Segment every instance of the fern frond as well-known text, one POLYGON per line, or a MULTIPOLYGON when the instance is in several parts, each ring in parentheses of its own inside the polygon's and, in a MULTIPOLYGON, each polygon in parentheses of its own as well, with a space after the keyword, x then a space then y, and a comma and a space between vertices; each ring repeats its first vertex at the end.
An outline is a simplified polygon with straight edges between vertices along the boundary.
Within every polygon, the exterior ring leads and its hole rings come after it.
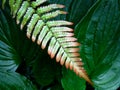
POLYGON ((63 5, 56 4, 52 4, 50 5, 41 7, 37 9, 37 13, 40 14, 41 14, 52 11, 53 9, 62 8, 65 6, 63 5))
POLYGON ((68 25, 72 25, 74 23, 71 22, 59 20, 60 21, 48 21, 46 24, 50 27, 57 26, 68 25))
POLYGON ((46 6, 40 6, 48 0, 38 0, 30 2, 30 0, 23 0, 25 1, 19 0, 9 0, 9 3, 13 17, 16 17, 16 21, 18 25, 20 23, 22 30, 26 25, 27 27, 27 37, 32 39, 33 42, 37 41, 37 44, 42 46, 41 47, 43 50, 48 44, 48 53, 52 59, 53 58, 56 57, 56 62, 60 62, 61 65, 65 65, 67 69, 68 68, 72 70, 79 76, 83 78, 91 84, 93 84, 92 83, 88 77, 87 73, 86 72, 83 67, 83 63, 82 62, 78 50, 79 52, 79 45, 80 45, 77 41, 77 40, 74 36, 73 29, 65 26, 68 25, 72 25, 73 23, 66 21, 62 20, 50 21, 49 19, 53 18, 61 14, 66 14, 66 12, 64 11, 58 10, 54 10, 57 9, 64 8, 64 5, 54 4, 53 4, 46 6))
POLYGON ((15 18, 17 12, 21 5, 22 1, 23 0, 9 0, 9 2, 11 6, 9 7, 13 7, 11 9, 11 13, 13 13, 13 18, 15 18), (13 3, 14 3, 14 4, 13 5, 13 3))
POLYGON ((44 20, 47 20, 55 17, 59 15, 60 14, 67 14, 67 12, 58 10, 56 11, 54 11, 50 13, 47 13, 41 16, 43 17, 40 17, 44 20))
POLYGON ((34 8, 35 8, 40 5, 47 1, 48 0, 35 0, 37 1, 33 1, 31 6, 34 8))

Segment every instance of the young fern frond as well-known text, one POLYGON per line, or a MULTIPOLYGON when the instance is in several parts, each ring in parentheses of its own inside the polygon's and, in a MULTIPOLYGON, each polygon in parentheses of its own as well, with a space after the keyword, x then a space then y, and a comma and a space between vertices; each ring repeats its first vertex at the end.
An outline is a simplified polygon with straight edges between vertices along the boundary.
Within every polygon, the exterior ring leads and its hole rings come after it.
POLYGON ((79 52, 79 45, 80 45, 77 41, 77 40, 74 36, 73 31, 74 30, 65 26, 68 25, 72 25, 72 23, 67 21, 62 20, 50 21, 49 19, 53 18, 59 15, 60 14, 66 14, 66 12, 59 10, 55 10, 57 9, 64 8, 64 6, 62 5, 57 4, 53 4, 46 6, 42 6, 40 5, 47 1, 48 0, 39 0, 33 1, 27 0, 21 1, 23 0, 9 0, 9 3, 13 17, 16 17, 16 21, 18 25, 20 23, 22 30, 26 25, 27 27, 27 37, 32 39, 33 42, 37 41, 37 44, 42 46, 41 47, 43 50, 48 44, 48 53, 52 59, 53 58, 56 57, 56 61, 59 62, 60 62, 61 65, 65 65, 67 69, 68 68, 72 70, 79 76, 83 78, 91 84, 93 84, 92 83, 88 77, 87 73, 86 72, 83 67, 83 63, 82 62, 78 50, 79 52))

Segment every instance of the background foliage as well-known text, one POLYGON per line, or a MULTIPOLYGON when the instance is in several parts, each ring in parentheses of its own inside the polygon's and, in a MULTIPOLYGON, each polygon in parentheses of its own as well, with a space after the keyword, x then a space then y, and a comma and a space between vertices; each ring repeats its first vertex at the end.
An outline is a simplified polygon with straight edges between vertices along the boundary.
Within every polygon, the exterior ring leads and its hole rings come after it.
POLYGON ((84 66, 88 73, 91 79, 94 83, 94 87, 92 87, 88 84, 82 79, 75 75, 72 71, 68 70, 61 66, 53 60, 50 59, 45 50, 41 50, 40 46, 37 45, 30 40, 26 38, 25 30, 21 31, 16 23, 10 14, 9 6, 8 8, 7 4, 4 10, 1 7, 1 0, 0 3, 0 89, 9 90, 7 89, 14 90, 42 90, 95 90, 115 90, 119 88, 120 84, 120 47, 120 29, 119 31, 120 25, 120 0, 48 0, 48 3, 55 3, 62 4, 67 6, 63 9, 69 13, 66 15, 61 15, 54 19, 61 19, 70 21, 75 24, 71 27, 75 29, 75 34, 81 44, 80 49, 80 53, 84 63, 84 66))

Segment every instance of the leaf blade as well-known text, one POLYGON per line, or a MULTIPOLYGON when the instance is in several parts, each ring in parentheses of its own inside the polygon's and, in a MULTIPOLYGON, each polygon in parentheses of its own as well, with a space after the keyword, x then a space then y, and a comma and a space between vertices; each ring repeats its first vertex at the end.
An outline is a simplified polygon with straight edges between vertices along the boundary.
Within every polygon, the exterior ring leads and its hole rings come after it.
POLYGON ((32 84, 29 80, 17 73, 13 72, 6 72, 0 71, 0 89, 13 89, 17 90, 21 89, 25 90, 23 89, 36 90, 37 90, 35 86, 33 85, 32 84))
POLYGON ((102 0, 98 0, 98 2, 92 7, 88 13, 83 19, 76 27, 76 32, 79 42, 82 42, 81 53, 83 61, 86 61, 84 62, 86 65, 87 70, 89 73, 91 78, 95 85, 96 90, 114 90, 118 88, 120 84, 119 80, 118 73, 120 73, 119 69, 118 69, 120 66, 118 65, 120 61, 118 58, 120 57, 119 54, 120 56, 119 48, 120 50, 120 41, 119 34, 120 36, 119 29, 120 25, 119 20, 120 20, 119 15, 120 15, 119 6, 118 0, 105 0, 107 1, 102 0), (117 83, 116 85, 112 83, 117 83), (117 65, 116 67, 114 66, 117 65))

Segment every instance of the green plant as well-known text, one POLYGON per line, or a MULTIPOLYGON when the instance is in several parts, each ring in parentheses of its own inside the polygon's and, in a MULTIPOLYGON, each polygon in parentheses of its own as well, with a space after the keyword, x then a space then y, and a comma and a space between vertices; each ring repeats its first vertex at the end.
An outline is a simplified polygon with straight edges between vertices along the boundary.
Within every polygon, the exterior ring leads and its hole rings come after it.
MULTIPOLYGON (((46 2, 46 0, 28 1, 30 0, 26 1, 19 0, 17 1, 13 0, 9 0, 9 4, 11 12, 12 13, 14 19, 16 16, 16 20, 17 24, 21 23, 21 29, 23 29, 26 24, 27 28, 27 32, 26 33, 28 38, 31 38, 34 43, 36 41, 39 46, 41 44, 42 49, 46 49, 44 48, 47 47, 47 43, 49 42, 48 47, 48 53, 53 59, 56 55, 56 61, 63 65, 65 64, 66 68, 70 68, 72 70, 78 75, 81 77, 82 77, 91 84, 93 83, 89 80, 89 79, 84 69, 83 67, 82 69, 82 63, 80 58, 79 57, 79 52, 78 54, 79 48, 78 49, 79 43, 75 40, 78 40, 72 36, 75 35, 70 31, 74 31, 70 28, 64 26, 66 25, 70 25, 73 23, 62 20, 56 20, 52 21, 48 20, 59 15, 60 14, 66 14, 66 12, 59 10, 55 10, 57 11, 49 12, 57 8, 62 8, 65 6, 57 4, 52 4, 45 6, 39 6, 42 4, 46 2)), ((4 5, 6 1, 4 1, 3 6, 4 8, 4 5)))
MULTIPOLYGON (((119 20, 120 10, 120 0, 97 0, 99 1, 93 0, 90 1, 86 0, 61 0, 55 1, 57 0, 51 0, 46 3, 42 3, 47 1, 45 0, 38 0, 34 1, 26 0, 27 1, 17 0, 8 0, 12 2, 5 3, 6 0, 3 0, 1 6, 5 8, 0 10, 0 17, 0 69, 1 67, 0 77, 6 76, 6 78, 1 78, 0 88, 3 89, 32 89, 30 90, 41 89, 60 90, 64 89, 65 90, 84 90, 90 87, 88 84, 86 85, 84 80, 77 76, 72 71, 60 66, 60 65, 51 60, 47 55, 46 50, 41 50, 39 46, 36 43, 40 44, 39 40, 42 40, 42 48, 48 47, 48 52, 52 59, 57 52, 59 56, 63 59, 55 59, 60 61, 61 65, 65 64, 66 67, 70 68, 71 64, 68 63, 72 61, 67 58, 71 58, 72 55, 78 58, 74 60, 77 65, 73 65, 74 68, 77 68, 79 66, 78 70, 74 69, 74 71, 84 78, 90 83, 91 83, 84 70, 81 68, 82 64, 79 60, 78 48, 78 44, 72 34, 70 28, 63 26, 65 25, 69 25, 73 24, 62 19, 70 21, 75 23, 72 28, 76 27, 75 28, 75 34, 79 42, 81 43, 80 48, 80 55, 82 58, 84 63, 84 67, 91 79, 94 84, 94 88, 97 90, 116 90, 120 85, 120 80, 119 73, 120 75, 119 65, 120 61, 119 57, 120 55, 119 48, 120 50, 119 43, 119 30, 120 24, 119 20), (75 50, 75 54, 73 51, 71 54, 66 56, 65 51, 62 57, 61 44, 54 43, 58 41, 66 42, 63 46, 67 47, 69 46, 75 50), (61 9, 65 6, 59 5, 65 3, 66 11, 70 13, 67 15, 59 15, 62 17, 57 17, 58 14, 64 14, 67 12, 59 11, 53 11, 52 13, 42 14, 54 9, 61 8, 61 9), (54 4, 43 8, 38 9, 38 7, 41 3, 43 7, 49 4, 47 3, 55 3, 55 2, 59 4, 54 4), (16 24, 10 13, 13 14, 13 17, 16 17, 16 20, 19 25, 16 24), (70 39, 64 38, 67 34, 71 38, 72 42, 69 42, 70 39), (27 21, 26 17, 29 18, 29 14, 32 18, 32 19, 27 21), (32 41, 26 38, 26 33, 29 38, 32 38, 32 41), (28 6, 30 6, 29 10, 24 14, 28 6), (51 17, 55 17, 55 21, 51 21, 51 17), (12 81, 12 77, 16 76, 12 82, 8 82, 8 80, 12 81), (36 20, 32 22, 33 17, 35 16, 36 20), (82 73, 79 73, 79 67, 80 71, 85 72, 81 75, 82 73), (42 32, 38 31, 38 27, 41 28, 41 31, 42 32), (15 80, 19 80, 17 84, 15 84, 15 80), (22 31, 19 30, 19 26, 21 26, 22 31), (45 37, 43 41, 40 37, 45 37), (35 11, 35 15, 31 15, 35 11), (53 37, 58 38, 57 41, 53 37), (54 47, 52 51, 51 45, 54 47), (14 6, 14 1, 17 3, 14 6), (26 28, 25 24, 29 25, 26 28), (37 20, 40 22, 36 24, 37 20), (43 34, 38 35, 39 32, 43 34), (16 73, 22 74, 20 76, 16 73), (8 3, 10 4, 10 9, 8 4, 8 3), (19 9, 21 5, 24 5, 19 9), (62 38, 58 39, 60 38, 62 34, 62 38), (23 75, 26 77, 21 77, 23 75), (25 5, 21 4, 24 3, 25 5), (40 15, 41 17, 37 16, 40 15)), ((68 50, 70 52, 68 48, 64 48, 64 50, 68 50)))

